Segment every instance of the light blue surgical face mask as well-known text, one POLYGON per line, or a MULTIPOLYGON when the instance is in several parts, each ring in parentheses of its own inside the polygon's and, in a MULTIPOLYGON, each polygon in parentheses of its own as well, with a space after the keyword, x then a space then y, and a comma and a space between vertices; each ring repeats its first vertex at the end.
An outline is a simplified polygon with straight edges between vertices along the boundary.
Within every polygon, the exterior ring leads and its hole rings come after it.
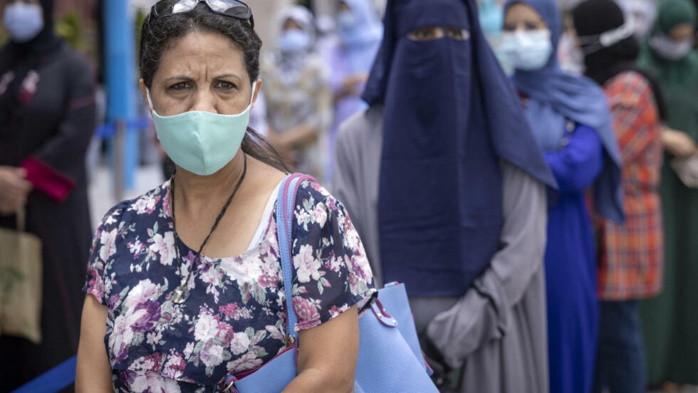
MULTIPOLYGON (((177 165, 183 169, 201 176, 211 175, 219 171, 234 158, 240 148, 248 126, 253 97, 256 86, 256 81, 252 86, 252 95, 249 106, 241 113, 236 115, 224 115, 201 111, 191 111, 172 116, 160 116, 153 108, 152 113, 157 136, 167 154, 173 161, 177 165)), ((151 108, 153 107, 149 90, 148 97, 151 108)))
POLYGON ((278 40, 277 45, 278 49, 284 52, 297 52, 307 50, 309 46, 310 41, 308 35, 302 31, 295 29, 291 29, 293 30, 288 30, 282 33, 278 40))
POLYGON ((542 69, 548 62, 553 52, 550 29, 540 29, 539 30, 529 31, 503 32, 500 49, 504 60, 510 64, 515 69, 526 71, 534 71, 542 69))
POLYGON ((483 32, 489 37, 496 37, 500 35, 502 29, 504 17, 502 6, 496 0, 483 0, 480 4, 478 11, 478 16, 483 32))
POLYGON ((36 37, 41 32, 44 27, 43 11, 40 5, 17 2, 6 6, 4 15, 3 22, 14 42, 21 43, 27 42, 36 37))

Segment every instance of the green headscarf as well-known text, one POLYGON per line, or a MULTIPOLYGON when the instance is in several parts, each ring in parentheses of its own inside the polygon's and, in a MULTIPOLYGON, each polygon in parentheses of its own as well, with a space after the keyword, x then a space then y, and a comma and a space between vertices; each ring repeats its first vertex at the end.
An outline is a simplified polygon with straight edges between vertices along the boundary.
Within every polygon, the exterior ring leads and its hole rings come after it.
POLYGON ((695 27, 696 25, 696 10, 694 4, 686 0, 665 0, 660 3, 657 16, 652 33, 653 35, 660 32, 666 35, 675 27, 682 24, 689 24, 695 27))
POLYGON ((673 28, 682 24, 690 24, 695 27, 697 22, 697 15, 695 6, 688 0, 662 0, 659 6, 656 20, 649 38, 643 44, 638 62, 638 66, 650 72, 656 79, 665 97, 668 115, 667 126, 687 132, 691 137, 698 140, 698 100, 696 96, 698 89, 698 54, 693 50, 686 56, 678 60, 669 60, 662 57, 653 50, 647 41, 653 36, 660 35, 667 35, 673 28))

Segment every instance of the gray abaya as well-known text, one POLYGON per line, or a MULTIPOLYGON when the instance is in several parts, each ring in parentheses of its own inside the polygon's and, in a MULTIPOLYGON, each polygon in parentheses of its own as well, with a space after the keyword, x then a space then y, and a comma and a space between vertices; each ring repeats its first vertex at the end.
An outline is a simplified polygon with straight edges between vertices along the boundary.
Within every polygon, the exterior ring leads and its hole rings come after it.
MULTIPOLYGON (((548 371, 543 256, 545 248, 547 209, 545 186, 508 162, 500 161, 503 177, 503 201, 504 225, 501 237, 502 248, 495 254, 489 267, 461 298, 410 298, 418 332, 429 336, 451 366, 464 368, 459 393, 548 393, 548 371)), ((382 284, 379 256, 379 240, 377 210, 379 169, 382 149, 383 108, 375 105, 365 112, 357 114, 344 123, 337 138, 335 157, 335 194, 345 205, 360 235, 373 269, 377 284, 382 284)))

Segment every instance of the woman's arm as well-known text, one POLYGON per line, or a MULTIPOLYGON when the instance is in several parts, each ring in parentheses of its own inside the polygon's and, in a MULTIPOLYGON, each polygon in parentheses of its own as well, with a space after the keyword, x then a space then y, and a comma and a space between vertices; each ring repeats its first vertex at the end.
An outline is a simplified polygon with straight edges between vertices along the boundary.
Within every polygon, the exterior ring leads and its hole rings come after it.
POLYGON ((603 168, 605 151, 599 135, 595 130, 579 124, 571 136, 567 145, 558 151, 544 155, 558 183, 560 192, 581 192, 592 184, 603 168))
POLYGON ((354 380, 359 344, 359 331, 357 306, 355 305, 340 315, 318 326, 299 333, 298 367, 298 376, 284 389, 283 393, 303 393, 312 392, 335 393, 352 393, 354 388, 354 380))
POLYGON ((108 310, 107 306, 100 304, 94 296, 87 295, 84 303, 81 326, 81 332, 78 353, 75 387, 77 393, 92 393, 113 392, 110 366, 104 342, 108 310))
POLYGON ((270 141, 273 145, 277 145, 284 149, 301 149, 310 144, 316 141, 320 130, 310 125, 310 124, 306 122, 292 129, 282 133, 270 133, 270 141))
POLYGON ((76 57, 71 60, 69 91, 67 93, 66 112, 54 135, 43 143, 32 155, 37 160, 47 165, 56 171, 68 177, 72 177, 75 169, 84 166, 84 158, 96 125, 94 75, 88 65, 80 58, 76 57))
POLYGON ((658 123, 659 119, 650 84, 640 75, 636 73, 626 73, 614 80, 612 84, 604 89, 611 111, 615 133, 618 141, 618 145, 624 165, 635 162, 637 157, 647 153, 647 150, 656 144, 661 136, 658 132, 658 123))
POLYGON ((315 142, 321 133, 326 132, 330 127, 332 120, 332 93, 330 85, 330 80, 329 71, 326 65, 321 59, 317 58, 315 63, 312 64, 313 73, 316 78, 312 83, 310 94, 314 110, 310 118, 306 119, 304 123, 297 127, 280 135, 279 138, 289 146, 298 149, 302 149, 307 145, 315 142))

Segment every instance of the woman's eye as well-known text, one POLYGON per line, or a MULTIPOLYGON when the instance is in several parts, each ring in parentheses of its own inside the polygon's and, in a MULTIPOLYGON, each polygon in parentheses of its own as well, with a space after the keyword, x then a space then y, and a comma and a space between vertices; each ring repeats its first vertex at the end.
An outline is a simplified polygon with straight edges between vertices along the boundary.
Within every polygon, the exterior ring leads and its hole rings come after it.
POLYGON ((516 30, 516 25, 514 24, 504 24, 502 28, 504 30, 502 31, 512 32, 516 30))
POLYGON ((170 89, 175 90, 182 90, 190 87, 190 84, 187 82, 180 82, 171 86, 170 89))
POLYGON ((535 30, 537 30, 539 27, 537 23, 527 22, 525 25, 526 30, 530 31, 535 30))
POLYGON ((227 90, 228 90, 237 88, 238 87, 234 84, 230 82, 224 81, 220 81, 215 87, 227 90))
POLYGON ((443 37, 443 33, 440 34, 441 29, 437 28, 425 28, 421 29, 415 30, 408 34, 408 38, 414 41, 425 41, 437 39, 443 37))
POLYGON ((447 36, 455 40, 461 41, 466 40, 469 38, 469 33, 465 30, 457 28, 447 28, 446 31, 447 36))

